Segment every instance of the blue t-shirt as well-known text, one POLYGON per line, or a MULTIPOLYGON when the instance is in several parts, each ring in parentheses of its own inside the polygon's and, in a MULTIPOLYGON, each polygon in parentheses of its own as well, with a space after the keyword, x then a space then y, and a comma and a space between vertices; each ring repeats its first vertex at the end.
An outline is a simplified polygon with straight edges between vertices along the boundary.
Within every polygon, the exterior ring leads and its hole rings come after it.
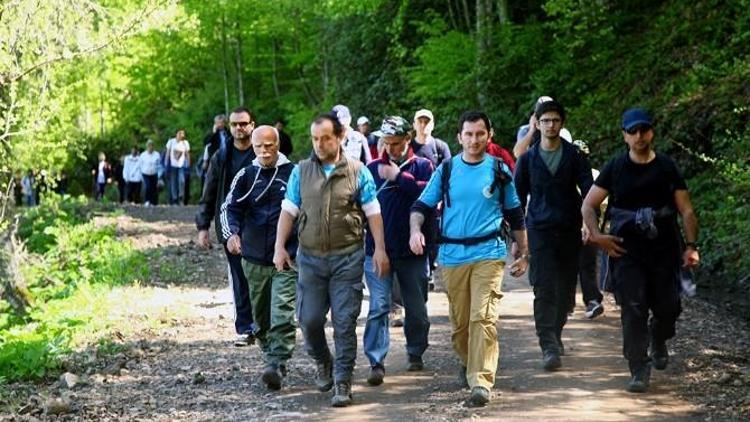
MULTIPOLYGON (((371 172, 363 165, 358 172, 358 183, 360 188, 359 192, 360 196, 359 199, 362 206, 369 204, 377 200, 376 193, 376 188, 371 172)), ((292 203, 299 209, 302 204, 299 179, 299 166, 296 166, 293 170, 288 181, 287 190, 285 198, 292 203)), ((324 164, 323 168, 324 173, 328 178, 335 168, 335 164, 324 164)))
MULTIPOLYGON (((449 187, 451 206, 443 208, 443 235, 452 238, 466 238, 483 236, 500 230, 503 216, 500 204, 500 189, 496 189, 490 195, 490 189, 494 181, 493 158, 487 155, 481 163, 469 164, 463 161, 462 155, 452 158, 452 166, 449 187)), ((505 259, 506 253, 506 244, 498 237, 478 244, 469 246, 449 243, 441 244, 439 249, 438 262, 442 265, 450 267, 485 260, 505 259)), ((433 208, 443 199, 441 181, 444 166, 439 166, 418 200, 433 208)), ((504 207, 508 209, 519 207, 520 203, 513 182, 504 187, 504 207)), ((503 163, 505 171, 509 171, 503 163)))

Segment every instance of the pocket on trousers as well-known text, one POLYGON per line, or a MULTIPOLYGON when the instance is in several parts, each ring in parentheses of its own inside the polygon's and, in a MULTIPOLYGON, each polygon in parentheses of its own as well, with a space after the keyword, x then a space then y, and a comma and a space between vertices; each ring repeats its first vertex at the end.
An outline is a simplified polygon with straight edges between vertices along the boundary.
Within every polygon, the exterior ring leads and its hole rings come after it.
POLYGON ((489 321, 493 321, 497 320, 498 316, 498 309, 499 303, 503 296, 501 292, 499 282, 497 287, 490 291, 486 309, 485 308, 484 319, 489 321))

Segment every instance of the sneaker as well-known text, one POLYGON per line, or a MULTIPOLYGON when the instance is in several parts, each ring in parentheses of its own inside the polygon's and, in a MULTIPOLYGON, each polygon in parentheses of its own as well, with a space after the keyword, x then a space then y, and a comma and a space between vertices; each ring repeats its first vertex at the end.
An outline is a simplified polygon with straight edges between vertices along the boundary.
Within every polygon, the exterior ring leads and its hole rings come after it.
POLYGON ((646 392, 649 386, 650 382, 650 372, 651 366, 647 364, 637 370, 633 371, 632 377, 628 384, 627 391, 634 393, 642 393, 646 392))
POLYGON ((385 368, 381 365, 376 365, 371 367, 367 379, 367 383, 372 386, 377 386, 382 384, 385 374, 385 368))
POLYGON ((469 388, 469 386, 467 378, 467 370, 466 366, 461 365, 463 366, 460 367, 458 379, 460 384, 462 388, 469 388))
POLYGON ((669 360, 669 355, 667 347, 665 341, 652 341, 650 355, 654 369, 663 370, 667 368, 669 360))
POLYGON ((333 368, 333 358, 329 354, 329 358, 327 360, 316 362, 316 370, 315 383, 319 391, 324 392, 328 391, 332 388, 333 384, 332 372, 333 368))
POLYGON ((286 373, 286 367, 282 364, 270 364, 265 367, 262 375, 261 380, 269 390, 280 390, 282 382, 283 377, 286 373))
POLYGON ((399 307, 395 307, 390 313, 389 317, 391 326, 394 327, 403 327, 404 322, 403 315, 403 309, 399 307))
POLYGON ((421 356, 409 355, 408 360, 407 372, 408 371, 422 371, 424 368, 424 364, 422 359, 421 356))
POLYGON ((543 357, 543 366, 544 370, 549 371, 553 371, 561 367, 561 360, 559 354, 555 352, 545 351, 543 357))
POLYGON ((351 383, 347 381, 340 381, 335 383, 334 390, 334 395, 330 402, 333 407, 344 407, 348 406, 352 404, 352 400, 351 383))
POLYGON ((585 312, 585 317, 588 319, 593 319, 599 316, 604 313, 604 307, 599 301, 593 300, 587 304, 585 312))
POLYGON ((243 347, 255 344, 256 339, 255 335, 249 332, 246 333, 240 334, 235 338, 234 343, 233 343, 235 347, 243 347))
POLYGON ((489 390, 485 388, 480 386, 475 386, 477 387, 472 388, 470 396, 470 403, 474 406, 485 406, 490 400, 490 394, 489 390))

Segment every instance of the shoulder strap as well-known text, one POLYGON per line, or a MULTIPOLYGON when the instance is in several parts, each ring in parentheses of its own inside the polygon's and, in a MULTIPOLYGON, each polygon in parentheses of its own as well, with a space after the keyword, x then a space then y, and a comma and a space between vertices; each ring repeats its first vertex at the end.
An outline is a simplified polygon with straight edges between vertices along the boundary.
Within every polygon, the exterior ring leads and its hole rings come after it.
POLYGON ((450 207, 449 185, 450 180, 452 163, 452 159, 448 160, 442 164, 438 164, 443 166, 441 177, 441 189, 445 208, 446 207, 450 207))
POLYGON ((494 193, 494 189, 498 188, 500 193, 499 200, 501 209, 505 209, 504 204, 504 198, 505 186, 511 182, 512 178, 511 176, 503 167, 504 162, 500 159, 496 157, 493 157, 493 183, 490 189, 490 193, 494 193))

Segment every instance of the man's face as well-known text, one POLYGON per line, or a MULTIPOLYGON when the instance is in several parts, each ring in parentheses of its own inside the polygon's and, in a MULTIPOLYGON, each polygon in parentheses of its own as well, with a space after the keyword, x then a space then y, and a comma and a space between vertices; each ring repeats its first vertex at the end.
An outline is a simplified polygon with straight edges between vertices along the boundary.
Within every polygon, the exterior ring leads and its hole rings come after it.
POLYGON ((654 135, 653 128, 648 125, 637 125, 637 126, 627 131, 623 130, 623 136, 630 149, 635 152, 642 153, 652 148, 654 135))
POLYGON ((217 130, 221 130, 225 128, 226 124, 225 120, 223 119, 215 119, 215 121, 214 125, 216 129, 217 130))
POLYGON ((150 153, 154 151, 154 147, 153 143, 148 143, 147 146, 147 151, 150 153))
POLYGON ((138 151, 135 147, 131 149, 131 154, 134 156, 138 155, 138 151))
POLYGON ((370 127, 369 123, 363 123, 365 124, 358 125, 358 131, 366 136, 367 135, 368 135, 370 131, 370 127))
POLYGON ((489 132, 483 120, 481 119, 473 122, 468 121, 464 122, 461 133, 458 135, 458 139, 463 148, 463 151, 467 153, 472 157, 478 157, 484 154, 487 147, 489 136, 489 132))
POLYGON ((544 113, 539 117, 536 124, 538 129, 541 130, 542 136, 548 139, 554 139, 559 137, 560 132, 562 128, 563 121, 559 113, 553 111, 544 113))
POLYGON ((410 134, 398 136, 399 135, 387 135, 383 137, 383 144, 386 152, 390 158, 396 160, 402 157, 407 148, 408 143, 410 139, 410 134))
POLYGON ((313 123, 311 127, 311 136, 314 150, 317 157, 322 161, 330 161, 335 159, 340 147, 341 140, 335 136, 332 122, 326 119, 319 123, 313 123))
POLYGON ((185 131, 183 130, 179 130, 176 134, 176 139, 181 141, 185 139, 185 131))
POLYGON ((278 157, 279 147, 279 143, 273 130, 264 130, 260 133, 256 133, 252 140, 252 146, 258 160, 262 166, 267 167, 275 165, 278 157))
POLYGON ((231 113, 229 120, 231 134, 237 141, 248 141, 255 126, 255 123, 251 120, 251 116, 246 112, 242 112, 238 113, 231 113))
POLYGON ((414 127, 417 133, 421 134, 420 135, 425 133, 425 130, 430 121, 431 120, 427 117, 422 116, 422 117, 417 118, 415 122, 414 123, 414 127))

